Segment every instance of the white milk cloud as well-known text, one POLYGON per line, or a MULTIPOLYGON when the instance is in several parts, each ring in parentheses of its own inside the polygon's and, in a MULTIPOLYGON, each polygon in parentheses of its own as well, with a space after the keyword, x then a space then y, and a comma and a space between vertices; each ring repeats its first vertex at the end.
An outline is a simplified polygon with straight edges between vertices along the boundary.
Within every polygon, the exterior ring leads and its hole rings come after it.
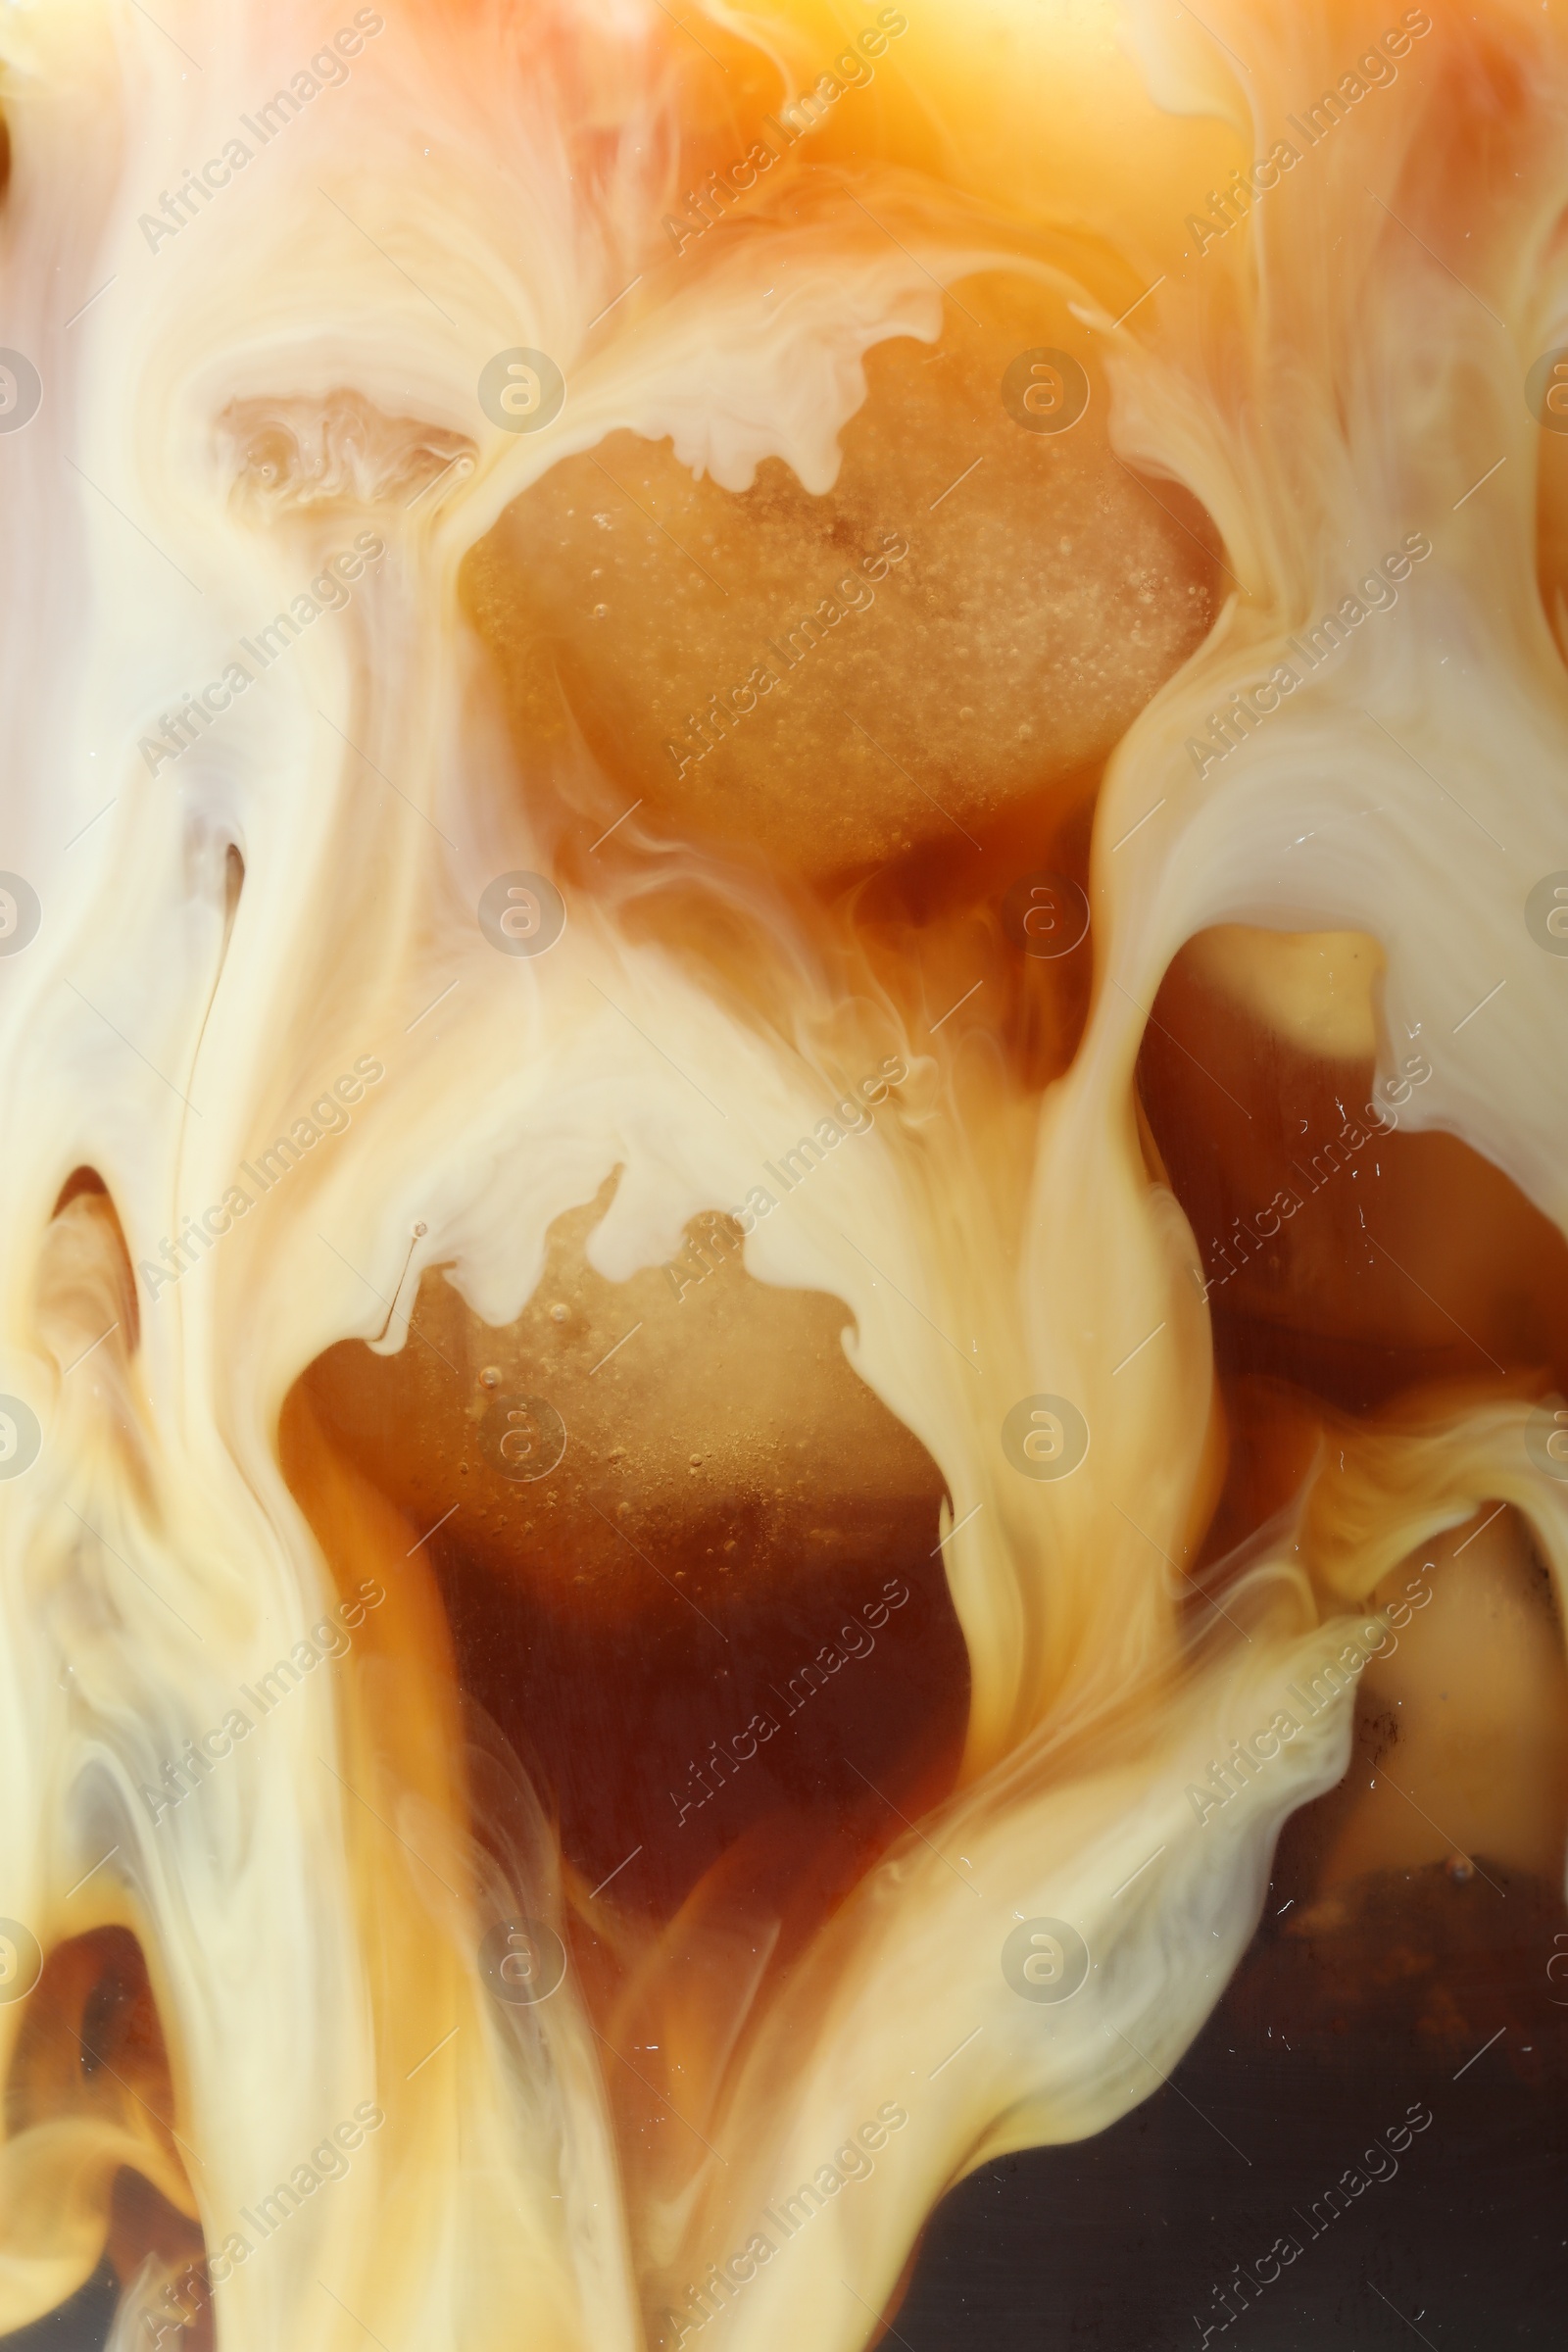
MULTIPOLYGON (((463 555, 545 467, 628 426, 737 491, 773 456, 825 491, 875 343, 940 333, 940 287, 1004 254, 1063 284, 1039 223, 903 191, 927 224, 907 245, 812 217, 669 253, 681 76, 664 15, 639 5, 363 12, 351 79, 316 74, 320 12, 167 1, 168 33, 120 0, 0 13, 14 169, 7 208, 8 339, 36 356, 44 403, 0 448, 11 524, 0 559, 5 862, 36 888, 44 920, 0 996, 1 1391, 29 1399, 44 1432, 37 1462, 0 1489, 0 1909, 53 1944, 113 1921, 141 1936, 176 2066, 179 2145, 126 2108, 29 2123, 0 2151, 0 2328, 46 2313, 93 2271, 114 2171, 134 2162, 220 2245, 229 2218, 373 2087, 386 2123, 270 2250, 215 2283, 225 2345, 503 2352, 524 2310, 537 2352, 639 2352, 778 2195, 895 2100, 909 2122, 703 2332, 739 2352, 855 2352, 894 2288, 923 2216, 964 2166, 1101 2129, 1147 2094, 1193 2039, 1250 1937, 1280 1822, 1344 1772, 1350 1702, 1324 1707, 1201 1819, 1187 1794, 1321 1654, 1402 1553, 1499 1495, 1528 1516, 1563 1589, 1563 1489, 1529 1466, 1522 1405, 1456 1412, 1430 1443, 1388 1441, 1372 1528, 1326 1564, 1277 1544, 1224 1588, 1230 1623, 1198 1637, 1176 1578, 1207 1474, 1213 1350, 1186 1218, 1144 1164, 1131 1100, 1144 1012, 1182 943, 1217 922, 1368 928, 1388 949, 1385 1075, 1440 1038, 1406 1122, 1461 1135, 1563 1222, 1568 1101, 1537 1078, 1560 971, 1520 919, 1527 887, 1559 864, 1568 691, 1534 587, 1535 434, 1518 383, 1568 294, 1547 229, 1563 200, 1561 64, 1533 16, 1496 12, 1535 81, 1505 230, 1465 250, 1466 291, 1359 192, 1369 107, 1316 151, 1310 213, 1284 190, 1120 327, 1100 285, 1072 282, 1110 349, 1115 448, 1208 508, 1237 587, 1208 639, 1117 748, 1095 819, 1096 994, 1073 1066, 979 1151, 932 1108, 889 1116, 745 1244, 756 1276, 834 1292, 855 1317, 854 1366, 931 1450, 950 1488, 946 1564, 973 1679, 959 1787, 852 1895, 781 1980, 740 1972, 689 2060, 689 2130, 615 2135, 612 2062, 573 1974, 547 2003, 502 2012, 474 1955, 496 1919, 566 1920, 564 1873, 536 1800, 495 1790, 432 1672, 445 1637, 394 1584, 338 1686, 322 1675, 156 1825, 139 1795, 333 1599, 324 1556, 278 1466, 276 1417, 303 1367, 345 1335, 403 1346, 418 1274, 441 1263, 482 1316, 512 1319, 538 1281, 550 1221, 625 1170, 590 1254, 612 1277, 668 1260, 691 1214, 744 1198, 781 1137, 807 1134, 851 1068, 896 1050, 940 1107, 956 1077, 951 1040, 858 1034, 806 941, 788 1053, 604 904, 581 898, 547 956, 498 959, 471 912, 493 875, 550 866, 549 823, 518 778, 456 589, 463 555), (101 1172, 136 1264, 334 1072, 369 1054, 387 1083, 203 1269, 135 1307, 103 1221, 51 1208, 74 1166, 101 1172), (150 774, 139 743, 255 624, 368 533, 386 555, 211 727, 150 774), (1350 550, 1394 549, 1431 536, 1398 598, 1210 761, 1188 749, 1344 595, 1350 550), (147 209, 302 72, 328 85, 166 239, 147 209), (1094 1441, 1071 1478, 1021 1479, 1001 1446, 1004 1413, 1036 1392, 1074 1398, 1094 1441), (478 410, 481 368, 514 346, 551 353, 570 389, 548 430, 503 434, 478 410), (1015 1926, 1069 1922, 1091 1964, 1070 2001, 1020 1998, 999 1958, 1015 1926), (1494 839, 1431 787, 1453 776, 1494 839), (648 297, 601 317, 648 266, 648 297)), ((1231 121, 1252 149, 1373 31, 1212 0, 1218 30, 1252 66, 1244 88, 1194 20, 1151 3, 1131 11, 1155 104, 1231 121)), ((1415 227, 1445 243, 1443 27, 1375 116, 1415 227)), ((405 1551, 402 1521, 320 1473, 354 1574, 405 1551)), ((880 61, 869 109, 928 40, 969 38, 946 8, 880 61)), ((773 28, 798 84, 814 35, 773 28)))

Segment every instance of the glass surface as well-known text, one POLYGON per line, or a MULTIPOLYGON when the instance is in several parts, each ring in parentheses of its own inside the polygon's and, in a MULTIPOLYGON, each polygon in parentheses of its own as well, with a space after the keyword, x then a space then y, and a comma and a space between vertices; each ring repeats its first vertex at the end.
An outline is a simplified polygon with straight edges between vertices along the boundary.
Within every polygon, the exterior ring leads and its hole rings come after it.
POLYGON ((791 0, 754 10, 641 0, 48 0, 0 7, 0 2340, 61 2352, 869 2352, 1547 2346, 1562 2340, 1568 2071, 1568 35, 1558 4, 1367 10, 1347 0, 791 0))

